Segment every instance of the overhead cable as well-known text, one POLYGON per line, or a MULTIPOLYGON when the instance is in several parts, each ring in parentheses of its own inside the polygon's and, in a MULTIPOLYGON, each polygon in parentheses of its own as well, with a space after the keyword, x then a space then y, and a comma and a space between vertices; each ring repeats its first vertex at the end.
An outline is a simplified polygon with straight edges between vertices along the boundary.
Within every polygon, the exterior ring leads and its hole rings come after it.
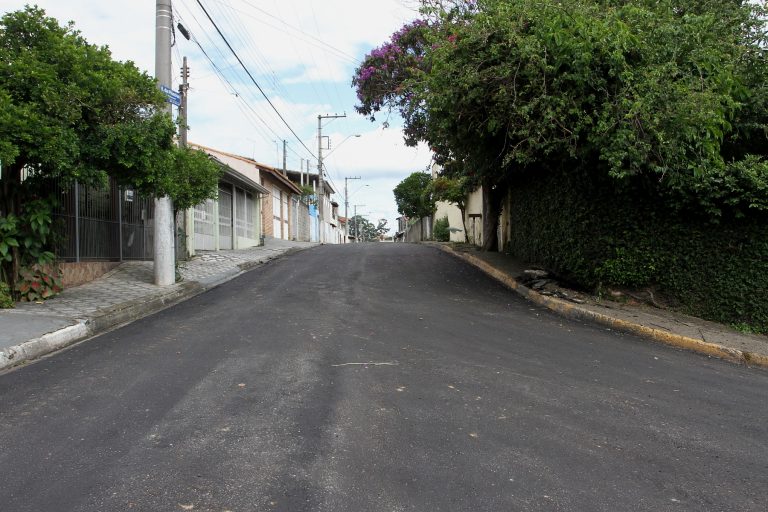
POLYGON ((200 0, 196 0, 199 5, 226 45, 235 57, 243 69, 264 98, 296 139, 307 151, 313 158, 317 158, 308 147, 304 143, 285 119, 266 94, 245 65, 238 54, 232 47, 229 42, 216 23, 212 18, 200 0))

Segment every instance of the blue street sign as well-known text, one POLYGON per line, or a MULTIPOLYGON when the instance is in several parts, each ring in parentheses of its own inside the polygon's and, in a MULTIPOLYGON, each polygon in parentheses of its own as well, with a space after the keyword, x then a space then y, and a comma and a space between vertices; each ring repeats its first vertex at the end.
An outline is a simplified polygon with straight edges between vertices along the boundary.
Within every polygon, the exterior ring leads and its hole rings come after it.
POLYGON ((180 106, 181 102, 181 97, 179 93, 161 84, 160 88, 162 92, 166 95, 168 102, 174 104, 172 105, 180 106))

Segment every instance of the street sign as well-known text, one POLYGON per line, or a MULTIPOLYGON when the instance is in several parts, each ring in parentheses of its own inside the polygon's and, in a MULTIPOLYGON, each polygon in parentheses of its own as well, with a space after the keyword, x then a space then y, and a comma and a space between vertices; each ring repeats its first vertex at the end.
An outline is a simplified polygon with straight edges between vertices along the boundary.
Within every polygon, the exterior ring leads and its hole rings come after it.
POLYGON ((181 95, 177 92, 163 85, 160 86, 161 91, 165 94, 167 98, 167 102, 174 104, 172 105, 180 106, 181 102, 181 95))

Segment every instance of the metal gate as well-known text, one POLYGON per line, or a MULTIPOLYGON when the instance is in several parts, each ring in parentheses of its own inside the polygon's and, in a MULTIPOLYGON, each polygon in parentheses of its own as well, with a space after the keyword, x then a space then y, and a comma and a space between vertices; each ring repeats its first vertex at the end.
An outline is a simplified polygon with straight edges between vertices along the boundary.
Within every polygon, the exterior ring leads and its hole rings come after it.
POLYGON ((233 199, 231 189, 219 186, 218 198, 219 206, 219 249, 233 249, 233 199))
POLYGON ((245 238, 250 240, 254 240, 254 225, 253 221, 254 203, 252 194, 240 188, 235 188, 236 195, 235 206, 235 221, 236 235, 241 238, 245 238))
POLYGON ((470 222, 470 230, 469 237, 471 243, 477 246, 482 246, 482 214, 470 214, 468 215, 470 222))
POLYGON ((56 256, 65 261, 143 259, 148 260, 153 258, 153 216, 154 202, 151 198, 143 197, 131 189, 123 189, 111 178, 107 185, 99 187, 86 187, 77 183, 67 186, 55 181, 51 185, 52 192, 58 203, 54 213, 55 225, 58 235, 56 243, 56 256))
POLYGON ((195 250, 216 250, 215 229, 215 202, 210 199, 194 207, 194 246, 195 250))
POLYGON ((286 240, 290 239, 289 232, 289 213, 288 208, 289 208, 287 195, 283 193, 283 199, 281 203, 282 221, 282 238, 286 240))

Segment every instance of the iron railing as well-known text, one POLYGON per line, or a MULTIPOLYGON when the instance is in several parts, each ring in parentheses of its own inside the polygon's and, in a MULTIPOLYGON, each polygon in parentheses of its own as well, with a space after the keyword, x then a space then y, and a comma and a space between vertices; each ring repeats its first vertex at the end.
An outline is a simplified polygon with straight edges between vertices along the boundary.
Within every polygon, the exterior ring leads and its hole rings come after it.
POLYGON ((55 250, 58 258, 65 261, 109 260, 117 261, 130 260, 153 260, 153 216, 154 202, 152 198, 143 197, 131 189, 119 186, 113 179, 105 186, 88 187, 75 183, 71 185, 54 184, 54 195, 59 200, 53 216, 58 235, 55 250))

